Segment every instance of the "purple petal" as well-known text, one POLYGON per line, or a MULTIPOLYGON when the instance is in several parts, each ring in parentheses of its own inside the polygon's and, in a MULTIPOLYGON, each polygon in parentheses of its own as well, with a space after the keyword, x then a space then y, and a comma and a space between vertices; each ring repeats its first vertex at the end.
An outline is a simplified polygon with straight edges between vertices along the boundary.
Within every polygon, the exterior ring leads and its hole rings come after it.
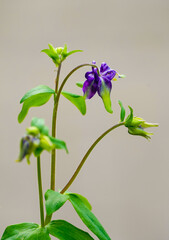
POLYGON ((103 79, 105 80, 109 80, 110 81, 115 77, 116 73, 116 71, 111 69, 107 71, 102 74, 103 79))
POLYGON ((88 72, 86 72, 85 77, 86 79, 90 81, 90 80, 94 80, 94 72, 92 71, 88 72))
POLYGON ((92 98, 95 94, 97 90, 98 86, 97 88, 97 83, 93 80, 94 81, 86 80, 83 85, 82 91, 83 89, 84 94, 88 100, 89 99, 92 98))
POLYGON ((106 71, 110 70, 110 68, 104 61, 101 65, 100 70, 101 75, 102 74, 106 71))

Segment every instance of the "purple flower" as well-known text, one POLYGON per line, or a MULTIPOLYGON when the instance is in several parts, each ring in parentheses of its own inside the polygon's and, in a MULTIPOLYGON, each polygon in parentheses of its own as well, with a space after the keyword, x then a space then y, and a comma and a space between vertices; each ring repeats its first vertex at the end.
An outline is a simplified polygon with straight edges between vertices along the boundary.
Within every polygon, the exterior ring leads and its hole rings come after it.
MULTIPOLYGON (((92 66, 92 71, 86 73, 85 76, 86 80, 83 85, 83 89, 84 95, 87 99, 91 99, 96 93, 97 92, 98 94, 102 99, 106 110, 110 113, 112 113, 110 94, 112 87, 111 79, 116 80, 114 76, 118 75, 116 71, 110 68, 106 63, 102 63, 100 69, 99 74, 97 68, 93 67, 92 66)), ((93 65, 97 63, 93 61, 93 65)), ((119 77, 121 77, 120 74, 119 77)))

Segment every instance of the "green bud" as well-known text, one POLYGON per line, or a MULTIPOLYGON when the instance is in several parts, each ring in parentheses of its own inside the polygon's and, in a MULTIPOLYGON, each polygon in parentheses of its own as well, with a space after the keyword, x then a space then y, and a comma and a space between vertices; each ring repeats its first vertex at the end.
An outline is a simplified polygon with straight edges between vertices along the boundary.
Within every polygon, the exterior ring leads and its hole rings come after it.
POLYGON ((30 127, 26 129, 27 133, 32 135, 35 136, 39 134, 40 133, 38 128, 33 126, 30 127))
POLYGON ((54 145, 51 141, 49 137, 44 135, 41 135, 40 140, 40 147, 48 151, 52 151, 50 150, 54 149, 54 145))
POLYGON ((56 49, 57 53, 57 54, 61 55, 62 51, 63 53, 63 49, 64 48, 60 47, 56 49))
POLYGON ((154 134, 152 133, 151 133, 144 131, 145 130, 140 127, 135 127, 137 128, 133 127, 129 127, 128 129, 128 133, 132 135, 136 135, 144 137, 147 139, 151 139, 151 137, 150 136, 154 134))
POLYGON ((128 116, 125 121, 125 126, 128 127, 128 133, 133 135, 137 135, 147 138, 145 139, 149 139, 151 138, 150 136, 154 134, 152 133, 147 132, 143 129, 150 127, 156 127, 159 125, 156 123, 147 123, 143 118, 137 117, 133 117, 133 110, 129 105, 130 110, 130 114, 128 116))

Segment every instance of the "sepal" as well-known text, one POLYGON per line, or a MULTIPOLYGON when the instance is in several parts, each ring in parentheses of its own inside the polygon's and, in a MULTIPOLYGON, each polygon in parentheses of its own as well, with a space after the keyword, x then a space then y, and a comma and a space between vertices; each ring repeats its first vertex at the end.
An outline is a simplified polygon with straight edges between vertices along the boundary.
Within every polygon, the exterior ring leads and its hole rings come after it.
POLYGON ((103 101, 104 106, 107 111, 107 112, 112 113, 113 113, 112 106, 111 108, 111 103, 110 94, 111 88, 106 85, 104 81, 102 81, 101 90, 99 94, 101 97, 103 101))

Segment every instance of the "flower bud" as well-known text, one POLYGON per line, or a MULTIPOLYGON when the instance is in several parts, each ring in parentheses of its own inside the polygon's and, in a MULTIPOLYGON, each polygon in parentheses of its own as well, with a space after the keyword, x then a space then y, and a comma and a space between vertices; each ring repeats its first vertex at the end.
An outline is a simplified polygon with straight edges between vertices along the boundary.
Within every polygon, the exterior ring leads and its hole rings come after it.
POLYGON ((40 140, 38 138, 31 135, 27 135, 23 137, 20 142, 20 153, 18 159, 17 158, 16 162, 21 162, 26 156, 28 164, 30 164, 29 158, 30 156, 33 152, 39 145, 40 144, 40 140))
POLYGON ((137 135, 142 136, 149 140, 151 138, 150 136, 154 134, 152 133, 151 133, 144 131, 145 128, 152 127, 156 127, 159 125, 156 123, 150 123, 146 122, 143 118, 137 117, 135 116, 134 118, 133 114, 133 110, 129 105, 130 113, 126 119, 125 121, 125 125, 128 129, 128 133, 133 135, 137 135))
POLYGON ((26 129, 27 133, 33 135, 33 136, 37 136, 40 132, 38 128, 34 126, 32 126, 26 129))
POLYGON ((40 141, 40 147, 48 151, 52 151, 50 150, 54 149, 54 145, 53 144, 49 138, 48 136, 42 135, 41 134, 40 141))

